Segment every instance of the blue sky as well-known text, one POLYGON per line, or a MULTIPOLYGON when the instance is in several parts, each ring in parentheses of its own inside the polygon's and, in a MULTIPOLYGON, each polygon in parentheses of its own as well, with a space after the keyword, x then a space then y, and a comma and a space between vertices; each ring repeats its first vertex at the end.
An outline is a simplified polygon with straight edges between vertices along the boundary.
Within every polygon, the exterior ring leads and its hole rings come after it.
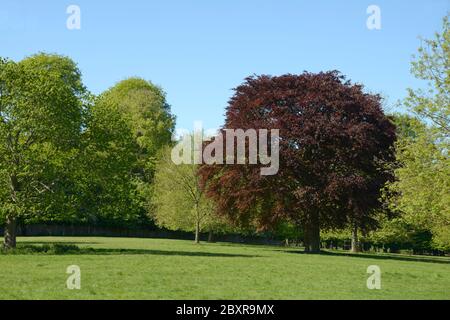
POLYGON ((406 87, 416 87, 422 84, 410 76, 410 60, 420 43, 419 36, 428 38, 441 29, 442 18, 450 9, 450 0, 314 0, 183 0, 146 1, 134 0, 71 0, 40 0, 1 0, 0 13, 0 56, 17 60, 40 51, 68 55, 77 62, 83 74, 83 79, 89 90, 97 94, 129 76, 139 76, 163 87, 177 119, 177 128, 193 129, 193 121, 201 120, 206 128, 214 128, 223 124, 224 109, 236 86, 247 76, 254 74, 269 74, 300 73, 304 70, 315 72, 337 69, 354 82, 364 83, 368 91, 384 94, 388 99, 386 104, 391 107, 406 94, 406 87), (67 15, 66 8, 73 3, 81 8, 81 30, 67 30, 66 25, 67 15), (373 3, 381 8, 381 30, 370 30, 366 27, 367 7, 373 3))

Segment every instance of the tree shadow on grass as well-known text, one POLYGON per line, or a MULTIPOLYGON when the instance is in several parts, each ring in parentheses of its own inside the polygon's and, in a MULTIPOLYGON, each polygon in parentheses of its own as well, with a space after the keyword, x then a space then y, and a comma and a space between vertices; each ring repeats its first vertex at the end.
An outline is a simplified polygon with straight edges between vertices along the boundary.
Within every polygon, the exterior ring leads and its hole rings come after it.
POLYGON ((4 254, 12 254, 19 255, 23 254, 48 255, 154 255, 177 256, 217 257, 233 258, 234 257, 249 258, 260 257, 256 255, 237 254, 191 251, 176 251, 149 249, 108 248, 79 247, 69 242, 58 243, 52 242, 36 242, 35 246, 28 243, 20 243, 17 248, 9 252, 5 251, 0 252, 4 254))
POLYGON ((439 257, 423 257, 411 256, 388 254, 384 254, 362 253, 340 252, 322 251, 320 253, 312 254, 304 251, 282 250, 282 251, 290 253, 310 255, 314 255, 335 256, 337 257, 342 256, 348 257, 369 259, 392 260, 403 261, 424 262, 431 263, 450 264, 450 259, 447 259, 439 257))
POLYGON ((89 245, 98 244, 101 242, 93 242, 73 241, 59 241, 61 242, 55 241, 20 241, 19 240, 18 245, 25 245, 23 246, 32 245, 54 245, 52 244, 61 245, 89 245))
POLYGON ((171 251, 165 250, 143 249, 120 249, 98 248, 80 248, 79 252, 75 252, 75 254, 82 254, 105 255, 129 255, 139 255, 143 254, 148 255, 155 255, 178 256, 187 256, 210 257, 232 257, 253 258, 259 256, 253 255, 236 254, 222 253, 206 252, 190 251, 171 251))

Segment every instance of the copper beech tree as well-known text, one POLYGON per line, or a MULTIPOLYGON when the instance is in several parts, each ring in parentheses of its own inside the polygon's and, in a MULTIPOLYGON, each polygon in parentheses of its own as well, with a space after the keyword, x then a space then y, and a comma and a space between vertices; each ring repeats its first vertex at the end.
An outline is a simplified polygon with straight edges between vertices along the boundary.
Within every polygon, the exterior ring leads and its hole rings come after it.
POLYGON ((305 251, 320 252, 320 229, 350 226, 363 229, 374 223, 373 217, 382 204, 380 200, 380 188, 393 177, 386 164, 394 160, 393 145, 396 138, 394 126, 382 110, 380 96, 364 93, 363 86, 351 83, 337 71, 314 74, 305 72, 299 75, 288 74, 274 77, 265 75, 248 77, 236 90, 226 110, 225 129, 279 129, 279 172, 273 175, 261 175, 260 169, 263 165, 204 164, 200 169, 201 183, 208 196, 213 198, 217 204, 218 213, 227 217, 234 223, 244 225, 254 225, 261 230, 269 229, 282 220, 289 220, 301 226, 304 231, 305 251))

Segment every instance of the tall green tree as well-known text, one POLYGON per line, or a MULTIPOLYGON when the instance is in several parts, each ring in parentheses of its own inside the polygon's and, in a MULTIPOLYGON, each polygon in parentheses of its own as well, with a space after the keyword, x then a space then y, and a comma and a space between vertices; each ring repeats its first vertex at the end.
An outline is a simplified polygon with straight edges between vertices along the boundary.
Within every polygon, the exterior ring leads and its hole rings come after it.
POLYGON ((97 101, 99 108, 112 109, 120 113, 122 119, 130 131, 131 137, 130 141, 133 145, 133 153, 135 160, 131 173, 131 178, 135 186, 136 191, 134 200, 138 203, 142 210, 142 215, 153 209, 148 207, 148 199, 152 197, 152 182, 154 177, 157 155, 160 149, 171 143, 171 140, 175 125, 175 117, 171 114, 170 105, 167 103, 164 91, 159 87, 146 80, 139 78, 129 78, 120 82, 102 94, 97 101))
POLYGON ((153 172, 147 167, 149 161, 155 161, 157 153, 163 147, 171 143, 172 135, 174 131, 175 119, 171 112, 170 106, 166 100, 164 91, 159 87, 146 80, 139 78, 129 78, 120 82, 102 94, 99 99, 99 103, 107 103, 114 106, 123 114, 124 118, 128 123, 138 149, 136 155, 137 159, 144 163, 139 163, 140 167, 137 169, 137 173, 141 176, 143 180, 149 180, 153 172))
POLYGON ((132 171, 136 165, 135 146, 129 124, 124 118, 117 105, 96 99, 86 116, 86 127, 82 135, 82 142, 79 153, 76 173, 74 174, 76 181, 76 189, 79 196, 78 201, 76 220, 83 223, 109 225, 118 225, 123 226, 143 223, 140 219, 140 207, 135 201, 136 188, 133 182, 132 171))
POLYGON ((434 39, 424 39, 418 50, 418 54, 413 61, 411 70, 413 75, 418 79, 426 81, 426 89, 408 89, 408 96, 404 102, 405 106, 424 120, 430 122, 440 133, 448 138, 450 134, 450 27, 449 14, 443 20, 443 29, 441 33, 436 33, 434 39))
POLYGON ((408 109, 422 119, 423 123, 417 125, 417 120, 408 126, 412 129, 413 134, 404 135, 397 143, 397 156, 400 166, 395 173, 397 181, 390 186, 393 193, 398 195, 393 202, 393 207, 403 213, 403 219, 419 228, 429 229, 432 233, 435 246, 439 248, 450 248, 450 160, 449 156, 450 140, 450 41, 449 16, 444 18, 442 33, 437 33, 434 39, 424 40, 418 55, 412 63, 412 73, 418 78, 427 82, 427 90, 410 90, 404 104, 408 109))
POLYGON ((67 57, 44 54, 36 54, 17 63, 6 59, 0 59, 0 195, 2 204, 0 213, 5 219, 4 245, 7 249, 16 247, 16 222, 19 217, 37 214, 44 199, 42 195, 54 192, 61 183, 58 172, 68 164, 71 158, 70 154, 77 148, 82 130, 83 108, 87 92, 81 81, 81 74, 75 63, 67 57))

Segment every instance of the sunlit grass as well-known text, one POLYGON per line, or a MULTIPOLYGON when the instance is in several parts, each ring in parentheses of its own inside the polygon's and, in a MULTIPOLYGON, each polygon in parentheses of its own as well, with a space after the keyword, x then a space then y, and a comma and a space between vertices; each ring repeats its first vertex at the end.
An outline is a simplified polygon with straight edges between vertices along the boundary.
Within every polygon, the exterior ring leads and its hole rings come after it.
POLYGON ((0 255, 0 299, 7 299, 450 299, 450 258, 413 257, 393 255, 345 255, 340 252, 330 252, 319 255, 306 255, 295 249, 288 249, 281 247, 242 245, 225 243, 203 243, 197 246, 192 241, 156 239, 83 237, 28 237, 19 239, 19 245, 50 245, 56 243, 78 246, 80 250, 70 250, 67 254, 39 253, 0 255), (81 290, 70 290, 66 288, 66 268, 70 265, 78 265, 81 269, 81 290), (381 269, 382 289, 378 290, 367 290, 366 281, 369 276, 366 272, 369 265, 378 265, 381 269))

